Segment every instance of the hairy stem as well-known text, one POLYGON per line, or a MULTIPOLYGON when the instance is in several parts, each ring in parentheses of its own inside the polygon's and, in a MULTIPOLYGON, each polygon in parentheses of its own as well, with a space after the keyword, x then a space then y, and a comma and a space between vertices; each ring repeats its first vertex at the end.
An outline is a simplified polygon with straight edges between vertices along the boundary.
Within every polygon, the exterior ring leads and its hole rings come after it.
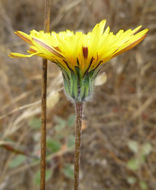
MULTIPOLYGON (((47 60, 45 59, 43 59, 42 68, 42 100, 41 107, 42 111, 41 116, 42 121, 41 132, 41 153, 40 170, 41 175, 40 186, 40 190, 45 190, 45 186, 46 170, 46 106, 47 88, 47 60)), ((44 28, 45 32, 49 32, 50 18, 50 0, 44 0, 45 7, 44 14, 44 28)))
POLYGON ((75 104, 76 114, 76 118, 75 133, 75 152, 74 167, 74 190, 78 190, 79 188, 79 176, 80 160, 80 152, 81 136, 81 132, 82 120, 83 104, 82 102, 76 102, 75 104))

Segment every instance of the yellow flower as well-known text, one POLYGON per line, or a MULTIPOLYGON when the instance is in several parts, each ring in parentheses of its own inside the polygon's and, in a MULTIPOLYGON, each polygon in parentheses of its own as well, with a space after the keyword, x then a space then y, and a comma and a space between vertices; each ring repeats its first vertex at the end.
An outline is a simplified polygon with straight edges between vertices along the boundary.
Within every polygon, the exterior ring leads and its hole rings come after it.
POLYGON ((30 49, 28 51, 28 55, 17 53, 11 53, 10 56, 13 57, 30 57, 36 55, 47 59, 57 64, 62 70, 64 79, 66 92, 76 101, 83 101, 90 95, 93 81, 97 74, 99 70, 101 65, 116 56, 132 48, 142 41, 146 36, 148 29, 145 29, 139 32, 141 25, 133 30, 130 29, 126 31, 120 30, 115 34, 111 32, 109 27, 105 29, 106 19, 97 24, 92 31, 85 34, 81 32, 73 32, 68 30, 61 32, 57 33, 53 32, 49 33, 46 33, 42 31, 38 32, 34 30, 31 31, 29 35, 23 32, 19 31, 15 34, 25 41, 30 45, 30 49))

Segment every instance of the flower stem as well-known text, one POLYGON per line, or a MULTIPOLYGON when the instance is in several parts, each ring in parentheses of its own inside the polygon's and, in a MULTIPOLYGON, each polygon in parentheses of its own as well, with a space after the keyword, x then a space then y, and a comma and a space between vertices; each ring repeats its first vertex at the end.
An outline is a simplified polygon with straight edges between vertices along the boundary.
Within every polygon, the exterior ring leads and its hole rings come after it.
POLYGON ((47 89, 46 91, 47 85, 47 60, 44 59, 43 61, 42 70, 43 70, 42 73, 42 118, 41 135, 41 156, 40 167, 41 177, 40 186, 40 190, 45 190, 45 183, 46 167, 46 99, 47 89))
POLYGON ((75 134, 75 151, 74 168, 74 190, 78 190, 79 188, 79 176, 80 160, 80 152, 81 136, 81 132, 82 120, 83 106, 83 102, 75 102, 76 116, 75 134))
MULTIPOLYGON (((41 153, 40 170, 41 175, 40 186, 40 190, 45 190, 45 186, 46 170, 46 106, 47 88, 47 59, 43 59, 42 68, 42 98, 41 96, 42 100, 41 107, 42 111, 41 116, 42 121, 41 132, 41 153)), ((49 32, 50 18, 50 1, 48 0, 44 0, 45 7, 44 14, 44 28, 45 32, 49 32)))

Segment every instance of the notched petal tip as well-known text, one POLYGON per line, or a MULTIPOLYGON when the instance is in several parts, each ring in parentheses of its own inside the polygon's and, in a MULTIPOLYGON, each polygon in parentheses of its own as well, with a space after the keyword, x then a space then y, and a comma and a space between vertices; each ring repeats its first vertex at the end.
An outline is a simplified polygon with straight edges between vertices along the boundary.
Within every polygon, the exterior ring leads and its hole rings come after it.
POLYGON ((133 30, 132 29, 132 34, 135 35, 142 27, 142 25, 141 25, 137 27, 133 30))
POLYGON ((94 26, 93 30, 91 31, 93 32, 102 34, 104 31, 105 26, 106 24, 106 20, 105 19, 103 20, 94 26))

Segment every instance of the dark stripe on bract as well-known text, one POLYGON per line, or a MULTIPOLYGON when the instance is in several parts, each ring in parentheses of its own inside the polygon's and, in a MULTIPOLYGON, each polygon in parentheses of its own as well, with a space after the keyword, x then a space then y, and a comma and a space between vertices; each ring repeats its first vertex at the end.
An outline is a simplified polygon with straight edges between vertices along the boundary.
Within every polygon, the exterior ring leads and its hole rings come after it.
POLYGON ((88 47, 82 47, 83 55, 85 59, 88 57, 88 47))
POLYGON ((104 61, 99 61, 98 65, 94 68, 94 70, 98 68, 98 66, 104 61))
POLYGON ((80 84, 81 82, 80 69, 78 66, 75 66, 75 68, 77 76, 77 80, 78 92, 78 97, 80 94, 80 89, 81 91, 80 87, 81 88, 80 84))
POLYGON ((75 70, 77 74, 78 80, 80 80, 80 68, 77 66, 75 66, 75 70))
POLYGON ((84 74, 85 76, 87 74, 93 62, 94 58, 92 57, 90 61, 89 65, 84 74))
POLYGON ((70 71, 73 71, 69 66, 67 62, 64 60, 63 61, 66 65, 70 71))
POLYGON ((77 57, 77 64, 79 68, 79 61, 77 57))
POLYGON ((84 89, 84 93, 82 97, 81 96, 82 101, 84 101, 86 96, 86 89, 84 89))

